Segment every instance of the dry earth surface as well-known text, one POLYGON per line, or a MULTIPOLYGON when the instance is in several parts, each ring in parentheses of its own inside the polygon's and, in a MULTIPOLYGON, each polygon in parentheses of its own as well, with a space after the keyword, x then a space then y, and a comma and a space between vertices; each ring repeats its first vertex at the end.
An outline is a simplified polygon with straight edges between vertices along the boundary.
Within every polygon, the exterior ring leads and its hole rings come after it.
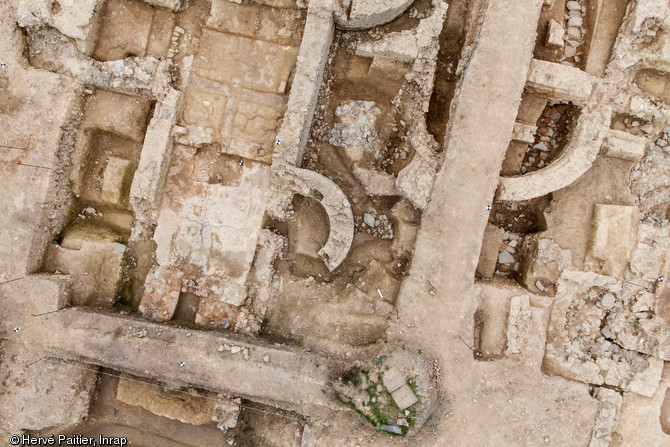
POLYGON ((670 446, 670 3, 661 0, 5 0, 0 3, 0 202, 0 445, 35 445, 48 439, 148 446, 579 446, 670 446))

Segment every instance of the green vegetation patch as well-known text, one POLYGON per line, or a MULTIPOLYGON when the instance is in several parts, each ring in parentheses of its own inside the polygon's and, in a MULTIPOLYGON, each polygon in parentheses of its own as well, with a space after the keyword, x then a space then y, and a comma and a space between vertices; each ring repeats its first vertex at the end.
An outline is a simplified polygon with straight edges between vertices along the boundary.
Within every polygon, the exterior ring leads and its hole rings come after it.
MULTIPOLYGON (((405 436, 410 426, 415 426, 416 418, 416 411, 414 407, 401 411, 384 385, 382 380, 383 374, 389 368, 382 365, 385 360, 380 357, 374 361, 374 366, 369 369, 355 368, 345 373, 339 378, 336 388, 336 397, 339 402, 352 408, 372 425, 384 433, 393 436, 405 436), (391 426, 402 433, 395 433, 382 429, 381 426, 391 426)), ((412 378, 408 383, 416 394, 416 386, 412 378)))

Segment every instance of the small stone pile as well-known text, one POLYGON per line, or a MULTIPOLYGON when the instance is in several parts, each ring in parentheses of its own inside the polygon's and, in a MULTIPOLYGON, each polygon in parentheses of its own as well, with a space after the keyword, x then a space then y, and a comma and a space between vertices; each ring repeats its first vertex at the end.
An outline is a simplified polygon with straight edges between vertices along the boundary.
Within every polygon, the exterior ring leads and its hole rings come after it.
POLYGON ((547 166, 553 159, 559 155, 562 148, 562 144, 568 132, 568 129, 572 119, 568 104, 557 104, 546 108, 543 112, 541 118, 535 137, 535 142, 529 146, 521 167, 521 174, 532 172, 547 166))
POLYGON ((522 240, 520 234, 506 231, 503 237, 504 249, 498 254, 498 261, 496 267, 495 274, 501 276, 506 277, 518 271, 520 266, 520 254, 518 250, 520 249, 522 240))
MULTIPOLYGON (((236 354, 241 353, 244 360, 249 360, 250 356, 249 352, 249 348, 241 346, 237 346, 233 345, 233 346, 226 344, 221 344, 217 349, 218 352, 222 352, 226 351, 232 354, 236 354)), ((264 361, 265 363, 269 362, 269 356, 264 356, 264 361), (267 357, 267 362, 265 359, 267 357)))
POLYGON ((571 0, 566 3, 566 13, 564 16, 564 21, 566 32, 564 36, 565 44, 563 50, 563 56, 558 60, 561 64, 569 66, 577 66, 582 62, 583 56, 582 46, 584 42, 585 27, 584 26, 584 18, 586 11, 585 0, 578 1, 571 0))
POLYGON ((365 157, 365 154, 371 154, 376 160, 382 156, 381 151, 381 146, 375 126, 378 117, 382 112, 373 101, 352 101, 336 108, 335 115, 339 120, 332 128, 329 143, 335 146, 343 147, 352 160, 359 161, 365 157))
POLYGON ((214 329, 227 329, 235 326, 236 316, 237 311, 235 307, 223 302, 205 298, 201 298, 198 310, 195 317, 195 325, 202 326, 214 329))
POLYGON ((382 214, 377 217, 376 218, 372 211, 370 211, 363 214, 363 216, 354 216, 354 223, 355 231, 360 233, 362 232, 367 233, 382 239, 393 239, 394 236, 392 223, 391 223, 386 215, 382 214))
POLYGON ((639 134, 641 130, 643 132, 646 130, 641 128, 644 127, 648 130, 648 126, 650 125, 646 124, 642 125, 640 119, 624 117, 623 120, 623 126, 624 126, 623 130, 629 133, 635 134, 639 134))
MULTIPOLYGON (((397 134, 396 140, 400 140, 400 144, 390 144, 381 154, 380 152, 379 167, 383 170, 387 170, 397 162, 406 160, 409 156, 411 150, 409 142, 403 132, 402 134, 397 134)), ((397 130, 394 127, 394 132, 397 130)))

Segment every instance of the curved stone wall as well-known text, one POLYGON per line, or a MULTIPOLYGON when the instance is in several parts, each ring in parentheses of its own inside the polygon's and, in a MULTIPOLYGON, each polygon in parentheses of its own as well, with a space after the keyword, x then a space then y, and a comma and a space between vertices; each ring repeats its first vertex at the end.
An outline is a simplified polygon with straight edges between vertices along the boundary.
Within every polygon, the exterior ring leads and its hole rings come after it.
POLYGON ((375 27, 390 22, 402 14, 413 2, 413 0, 352 0, 348 16, 346 20, 340 19, 337 23, 344 28, 359 29, 365 29, 375 27))
POLYGON ((611 110, 608 110, 599 115, 582 113, 568 143, 563 152, 555 161, 545 168, 528 174, 511 177, 501 177, 496 200, 507 201, 521 201, 539 197, 568 186, 590 169, 598 154, 609 129, 611 110))
POLYGON ((333 181, 322 175, 310 170, 287 166, 280 175, 283 185, 294 192, 311 197, 319 201, 327 213, 330 223, 330 233, 325 244, 318 253, 330 271, 336 269, 346 257, 351 247, 354 233, 354 221, 351 206, 345 194, 333 181))

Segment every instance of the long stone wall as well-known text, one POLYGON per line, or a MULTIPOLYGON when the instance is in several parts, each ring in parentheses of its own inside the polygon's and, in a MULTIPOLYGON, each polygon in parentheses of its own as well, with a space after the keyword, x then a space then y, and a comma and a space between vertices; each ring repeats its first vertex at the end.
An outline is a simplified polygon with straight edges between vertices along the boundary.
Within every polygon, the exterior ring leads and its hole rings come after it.
POLYGON ((181 108, 183 94, 176 90, 170 89, 168 94, 159 105, 147 128, 138 168, 135 173, 130 192, 130 204, 138 221, 155 223, 158 216, 158 209, 164 188, 173 145, 172 138, 172 132, 181 108))
POLYGON ((325 5, 321 5, 316 2, 309 5, 302 41, 297 59, 295 75, 292 83, 287 106, 280 129, 278 130, 275 151, 273 157, 273 164, 287 164, 300 166, 317 102, 322 78, 333 37, 334 29, 334 19, 332 10, 325 5))
POLYGON ((41 324, 26 329, 24 336, 30 342, 43 347, 45 354, 111 368, 177 385, 196 387, 274 405, 306 415, 315 415, 339 408, 337 402, 328 396, 328 382, 333 366, 328 360, 313 354, 305 354, 297 349, 209 331, 196 331, 158 324, 130 316, 112 315, 71 308, 41 317, 41 324))

